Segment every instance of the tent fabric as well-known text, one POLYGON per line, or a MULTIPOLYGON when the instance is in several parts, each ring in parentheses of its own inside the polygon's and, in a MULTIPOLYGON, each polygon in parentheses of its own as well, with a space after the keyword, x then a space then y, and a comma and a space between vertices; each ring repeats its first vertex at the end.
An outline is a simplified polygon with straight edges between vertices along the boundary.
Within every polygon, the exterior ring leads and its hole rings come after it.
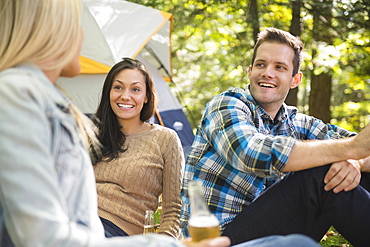
MULTIPOLYGON (((153 50, 157 51, 158 58, 168 71, 171 71, 170 36, 171 14, 126 1, 116 0, 83 0, 84 6, 82 21, 82 27, 84 31, 85 37, 81 53, 81 56, 111 67, 124 57, 135 57, 142 49, 149 42, 153 50)), ((82 73, 95 73, 92 71, 82 71, 82 73)))
MULTIPOLYGON (((81 67, 81 74, 73 78, 59 78, 57 83, 66 92, 81 111, 88 115, 95 114, 101 97, 102 88, 106 75, 112 66, 126 57, 136 58, 144 63, 153 77, 159 100, 158 114, 165 126, 174 129, 179 136, 186 154, 194 138, 193 132, 180 103, 171 91, 166 81, 171 81, 171 38, 172 14, 126 1, 118 0, 83 0, 84 7, 82 19, 82 26, 85 38, 82 47, 80 59, 81 67)), ((157 117, 153 115, 152 122, 159 122, 157 117)))
POLYGON ((103 74, 108 73, 111 67, 108 66, 104 64, 102 64, 88 58, 86 58, 82 56, 79 57, 79 58, 81 66, 81 73, 88 73, 92 74, 105 73, 103 74))
POLYGON ((79 76, 72 78, 59 78, 57 83, 65 92, 69 96, 73 102, 83 113, 88 114, 94 114, 97 109, 99 101, 100 103, 102 88, 107 74, 80 74, 79 76))
MULTIPOLYGON (((190 124, 187 124, 188 120, 185 115, 181 109, 174 109, 176 110, 171 110, 163 112, 160 113, 160 115, 164 124, 164 126, 168 127, 176 131, 180 138, 182 145, 184 153, 184 154, 188 154, 189 150, 194 139, 194 137, 195 136, 188 134, 193 132, 192 131, 190 124)), ((154 117, 154 123, 159 123, 158 118, 154 117)))

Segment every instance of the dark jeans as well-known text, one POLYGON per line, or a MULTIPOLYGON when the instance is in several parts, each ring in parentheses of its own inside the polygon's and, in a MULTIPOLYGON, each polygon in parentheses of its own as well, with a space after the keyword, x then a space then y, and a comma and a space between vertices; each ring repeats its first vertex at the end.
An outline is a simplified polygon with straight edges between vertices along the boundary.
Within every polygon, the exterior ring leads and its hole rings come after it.
POLYGON ((105 236, 108 238, 116 236, 128 236, 128 234, 113 223, 110 221, 101 217, 100 218, 100 219, 102 222, 105 232, 105 236))
POLYGON ((267 190, 248 206, 243 207, 242 212, 230 223, 226 227, 222 235, 229 236, 233 244, 244 242, 248 240, 270 235, 285 235, 293 233, 300 233, 309 236, 319 242, 332 224, 353 246, 370 246, 370 173, 362 173, 361 185, 350 191, 336 194, 331 191, 324 191, 324 177, 330 166, 328 165, 322 167, 314 168, 302 171, 289 173, 286 177, 267 190))

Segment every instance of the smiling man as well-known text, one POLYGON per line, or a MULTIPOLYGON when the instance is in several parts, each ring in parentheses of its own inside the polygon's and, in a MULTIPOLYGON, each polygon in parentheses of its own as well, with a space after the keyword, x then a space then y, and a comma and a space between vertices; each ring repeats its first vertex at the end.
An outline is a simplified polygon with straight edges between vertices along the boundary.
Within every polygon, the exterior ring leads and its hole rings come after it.
POLYGON ((203 182, 205 199, 210 209, 219 219, 223 235, 230 237, 233 244, 264 236, 278 234, 301 233, 319 241, 332 224, 348 240, 355 246, 368 246, 370 239, 368 228, 370 224, 370 195, 369 191, 370 153, 370 125, 359 134, 353 133, 334 125, 324 123, 314 117, 299 113, 295 107, 287 106, 284 101, 290 89, 298 86, 303 78, 300 69, 302 59, 303 45, 300 39, 284 31, 273 28, 268 28, 260 33, 255 47, 251 66, 247 69, 250 82, 245 89, 233 88, 217 96, 209 102, 198 126, 197 133, 186 162, 182 193, 183 205, 181 216, 181 226, 186 234, 187 223, 190 213, 187 185, 190 180, 199 180, 203 182))

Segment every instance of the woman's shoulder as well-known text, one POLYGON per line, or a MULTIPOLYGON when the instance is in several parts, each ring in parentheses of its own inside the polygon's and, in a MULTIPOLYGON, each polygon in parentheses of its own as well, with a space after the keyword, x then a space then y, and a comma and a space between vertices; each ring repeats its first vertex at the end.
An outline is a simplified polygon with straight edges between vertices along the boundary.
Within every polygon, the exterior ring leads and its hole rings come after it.
POLYGON ((6 94, 10 97, 24 97, 29 96, 33 101, 43 102, 47 99, 51 99, 56 100, 55 98, 59 98, 60 93, 41 71, 36 66, 30 65, 24 65, 22 66, 10 68, 0 72, 0 80, 2 87, 2 93, 6 94))
POLYGON ((33 95, 45 95, 54 94, 55 92, 61 93, 56 88, 39 68, 32 64, 28 64, 10 68, 0 72, 0 79, 2 86, 8 88, 6 89, 11 90, 18 89, 13 92, 15 93, 23 93, 27 92, 33 95))
POLYGON ((34 68, 27 66, 28 67, 24 66, 20 67, 14 67, 6 69, 0 72, 0 81, 2 81, 2 85, 6 85, 18 88, 20 87, 25 88, 29 88, 31 89, 35 87, 32 82, 30 84, 30 80, 34 81, 35 83, 39 82, 40 78, 40 73, 34 68))
POLYGON ((151 123, 151 129, 150 133, 151 131, 152 135, 154 135, 158 137, 158 139, 171 139, 178 138, 178 135, 175 130, 171 129, 171 128, 160 125, 159 124, 151 123))
POLYGON ((170 150, 172 150, 171 153, 174 149, 180 152, 182 152, 182 148, 181 141, 176 131, 168 127, 163 126, 156 124, 152 124, 152 131, 150 131, 152 134, 152 140, 156 143, 161 147, 163 153, 167 153, 170 150))
POLYGON ((177 133, 172 129, 168 127, 153 123, 149 123, 151 124, 151 129, 152 131, 156 131, 164 133, 168 133, 170 135, 175 135, 173 134, 177 135, 177 133))

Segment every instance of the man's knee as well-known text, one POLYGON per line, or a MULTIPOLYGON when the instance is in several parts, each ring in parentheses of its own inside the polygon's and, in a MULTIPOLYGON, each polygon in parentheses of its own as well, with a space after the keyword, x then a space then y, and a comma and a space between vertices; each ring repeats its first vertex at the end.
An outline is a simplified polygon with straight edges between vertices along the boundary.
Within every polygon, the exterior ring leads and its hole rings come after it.
POLYGON ((319 186, 319 188, 325 186, 324 179, 324 178, 330 167, 330 164, 324 166, 312 168, 304 170, 293 172, 288 173, 281 182, 285 182, 289 184, 295 183, 305 187, 308 186, 319 186))
POLYGON ((233 246, 236 247, 270 247, 268 246, 281 247, 291 246, 298 247, 318 247, 319 245, 314 241, 310 238, 304 235, 300 234, 291 234, 285 236, 279 235, 275 235, 264 237, 259 238, 236 245, 233 246))
POLYGON ((315 241, 308 237, 304 235, 300 234, 292 234, 290 235, 284 236, 281 240, 281 246, 288 246, 301 247, 305 247, 318 246, 318 245, 315 241))

